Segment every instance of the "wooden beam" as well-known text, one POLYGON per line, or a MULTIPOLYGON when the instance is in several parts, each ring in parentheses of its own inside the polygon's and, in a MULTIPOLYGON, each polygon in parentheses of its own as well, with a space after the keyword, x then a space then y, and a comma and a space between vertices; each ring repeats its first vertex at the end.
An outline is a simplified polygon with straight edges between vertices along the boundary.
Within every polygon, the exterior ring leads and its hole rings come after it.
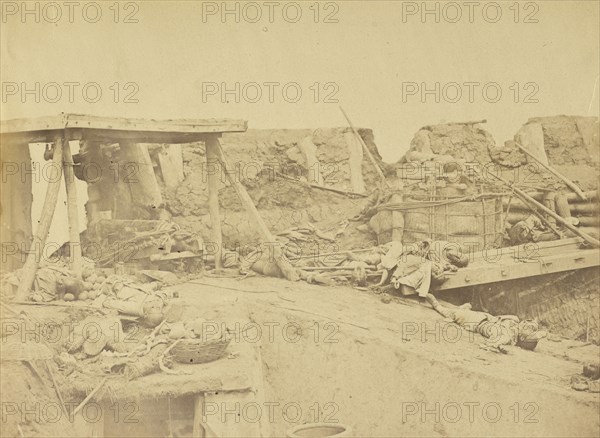
POLYGON ((220 144, 217 136, 211 136, 206 142, 206 168, 208 183, 208 204, 211 221, 212 239, 216 247, 215 260, 215 269, 219 270, 222 269, 222 235, 218 193, 219 187, 219 178, 222 173, 219 156, 219 152, 220 144))
POLYGON ((245 132, 247 128, 247 121, 236 119, 184 119, 162 120, 93 116, 77 114, 62 114, 52 116, 4 120, 0 121, 0 138, 31 143, 36 142, 52 142, 57 135, 62 135, 63 131, 67 130, 71 139, 84 139, 106 142, 130 141, 136 143, 188 143, 205 140, 206 135, 227 132, 245 132))
POLYGON ((63 113, 59 115, 34 118, 27 118, 6 120, 0 121, 0 133, 4 134, 8 133, 72 129, 93 129, 123 131, 178 133, 209 133, 232 132, 243 132, 247 130, 247 122, 243 120, 227 119, 173 119, 163 120, 110 117, 63 113))
POLYGON ((209 135, 219 134, 219 132, 211 133, 192 133, 136 131, 113 130, 107 129, 93 129, 77 130, 69 129, 69 131, 79 131, 82 139, 104 143, 119 143, 122 141, 128 141, 136 143, 159 143, 170 144, 191 143, 201 141, 206 141, 209 135))
POLYGON ((466 287, 531 277, 592 267, 600 265, 600 253, 595 249, 589 249, 585 250, 577 249, 567 252, 555 252, 551 254, 541 256, 532 250, 528 252, 516 247, 504 247, 506 248, 490 249, 488 253, 489 261, 483 260, 460 269, 434 290, 435 291, 458 289, 466 287), (526 262, 519 262, 511 256, 497 262, 494 258, 497 254, 512 254, 526 256, 531 253, 531 258, 526 262))
POLYGON ((367 155, 375 168, 376 172, 382 181, 383 184, 389 186, 389 185, 379 165, 368 148, 366 144, 350 120, 348 116, 340 105, 340 110, 346 119, 350 127, 361 144, 367 155))
POLYGON ((82 258, 79 229, 78 210, 78 198, 75 177, 73 168, 74 164, 68 137, 65 137, 63 148, 63 169, 67 199, 67 212, 68 216, 70 267, 73 272, 76 276, 81 277, 82 269, 82 258))
POLYGON ((500 181, 513 190, 516 195, 526 204, 528 203, 540 210, 554 219, 575 234, 579 236, 592 245, 598 247, 600 246, 600 241, 597 239, 578 229, 566 220, 553 211, 548 208, 534 199, 529 195, 520 189, 510 184, 508 181, 501 177, 490 172, 489 174, 500 181))
MULTIPOLYGON (((19 285, 15 298, 18 302, 27 300, 39 266, 39 257, 43 251, 51 225, 57 202, 62 178, 62 175, 55 175, 57 177, 48 182, 46 194, 35 236, 34 236, 27 259, 23 267, 19 285)), ((62 173, 63 166, 63 144, 64 140, 62 136, 55 138, 55 144, 52 162, 55 168, 62 173)))
POLYGON ((222 168, 222 170, 235 190, 246 210, 255 222, 257 229, 264 243, 272 244, 273 254, 268 254, 273 256, 275 262, 287 280, 296 281, 300 279, 298 271, 293 267, 289 261, 284 255, 281 248, 275 238, 270 232, 245 188, 238 179, 227 170, 232 167, 229 166, 225 157, 218 139, 216 139, 216 148, 222 168))
POLYGON ((532 158, 536 162, 556 177, 562 181, 575 193, 583 200, 588 200, 585 194, 578 186, 565 176, 561 174, 553 168, 539 160, 535 155, 530 152, 517 142, 514 142, 517 147, 528 156, 532 158))
MULTIPOLYGON (((439 125, 468 125, 483 124, 487 123, 487 119, 483 119, 479 120, 470 121, 462 122, 454 122, 440 123, 439 125)), ((421 129, 425 129, 433 127, 438 125, 426 125, 421 129)))
MULTIPOLYGON (((369 195, 363 193, 359 193, 337 189, 330 187, 323 186, 313 183, 309 183, 310 187, 327 191, 351 197, 356 197, 365 198, 369 196, 369 195)), ((275 171, 276 174, 283 178, 302 185, 306 184, 300 180, 289 176, 277 171, 275 171)))
POLYGON ((193 424, 192 437, 197 438, 205 438, 207 434, 204 425, 203 417, 205 416, 204 408, 205 404, 204 398, 204 394, 200 393, 195 396, 194 403, 194 411, 193 424))

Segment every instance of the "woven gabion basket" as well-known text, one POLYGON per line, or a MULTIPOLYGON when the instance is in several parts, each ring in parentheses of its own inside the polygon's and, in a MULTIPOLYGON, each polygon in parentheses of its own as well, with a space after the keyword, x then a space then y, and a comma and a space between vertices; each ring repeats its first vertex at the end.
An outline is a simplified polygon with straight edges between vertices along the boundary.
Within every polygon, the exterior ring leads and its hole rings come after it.
POLYGON ((190 364, 197 364, 211 362, 219 359, 225 356, 227 347, 230 341, 231 340, 223 338, 221 339, 203 341, 202 339, 184 339, 178 342, 172 349, 170 353, 172 357, 176 362, 190 364))

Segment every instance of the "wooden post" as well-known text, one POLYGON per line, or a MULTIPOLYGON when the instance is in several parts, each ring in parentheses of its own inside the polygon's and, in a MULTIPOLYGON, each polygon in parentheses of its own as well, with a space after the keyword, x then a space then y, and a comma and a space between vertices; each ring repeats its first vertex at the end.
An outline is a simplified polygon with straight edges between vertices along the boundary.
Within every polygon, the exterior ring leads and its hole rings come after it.
POLYGON ((30 290, 33 284, 37 270, 39 266, 38 254, 38 249, 42 252, 49 232, 56 206, 62 178, 63 148, 63 139, 61 135, 55 139, 55 144, 52 162, 59 174, 48 183, 46 194, 36 232, 31 245, 29 254, 23 267, 19 285, 15 299, 18 301, 25 301, 28 299, 30 290))
POLYGON ((214 145, 221 163, 223 171, 232 185, 245 208, 255 222, 263 242, 272 245, 273 249, 273 253, 268 255, 275 257, 273 259, 287 280, 296 281, 300 279, 298 271, 294 268, 284 255, 276 240, 267 227, 246 190, 239 180, 239 179, 228 172, 229 166, 224 155, 218 139, 215 139, 214 145))
POLYGON ((206 438, 207 435, 204 426, 203 416, 205 415, 204 410, 205 403, 204 400, 204 394, 200 393, 196 395, 194 402, 194 410, 193 427, 192 436, 195 438, 206 438))
POLYGON ((82 264, 82 257, 79 231, 78 210, 78 198, 74 172, 73 168, 74 164, 70 148, 68 137, 65 136, 63 148, 63 168, 67 199, 68 226, 69 230, 69 252, 71 260, 70 267, 74 274, 81 278, 82 264))
POLYGON ((508 181, 501 177, 491 172, 489 174, 511 188, 514 192, 526 205, 528 203, 537 208, 551 217, 571 231, 582 238, 590 244, 597 247, 600 246, 600 241, 573 226, 569 221, 564 219, 556 213, 537 201, 520 189, 511 185, 508 181))
POLYGON ((209 215, 210 213, 213 244, 216 246, 215 261, 215 269, 222 269, 222 235, 218 193, 219 187, 219 178, 222 172, 219 157, 219 151, 220 145, 217 135, 209 137, 205 143, 206 147, 206 161, 207 165, 206 169, 208 181, 208 186, 209 192, 208 197, 209 215))
POLYGON ((562 181, 572 190, 583 200, 587 200, 585 193, 573 182, 550 166, 545 164, 534 155, 517 142, 514 144, 523 152, 530 157, 548 171, 556 177, 562 181))
POLYGON ((341 106, 340 105, 340 110, 346 119, 350 127, 359 141, 363 147, 367 155, 375 168, 376 172, 382 181, 383 184, 389 186, 389 185, 381 169, 364 141, 358 132, 341 106))

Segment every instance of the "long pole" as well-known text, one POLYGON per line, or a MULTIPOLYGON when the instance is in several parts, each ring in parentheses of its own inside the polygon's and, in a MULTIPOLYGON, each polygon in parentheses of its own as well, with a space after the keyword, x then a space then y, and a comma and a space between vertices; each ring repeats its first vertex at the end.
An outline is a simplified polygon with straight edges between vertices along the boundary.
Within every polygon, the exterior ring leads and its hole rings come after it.
POLYGON ((82 259, 79 230, 78 211, 78 198, 75 177, 73 168, 74 164, 68 137, 65 136, 63 148, 63 163, 67 202, 68 225, 69 233, 69 243, 71 263, 71 269, 76 276, 81 277, 82 265, 82 259))
POLYGON ((273 256, 274 260, 286 279, 293 281, 299 280, 299 275, 297 271, 283 254, 282 250, 269 230, 245 188, 238 179, 227 170, 231 169, 222 150, 219 140, 215 138, 215 151, 218 155, 219 160, 228 179, 241 201, 247 211, 255 222, 257 229, 264 243, 271 244, 273 253, 268 255, 273 256))
POLYGON ((223 173, 215 169, 221 169, 219 161, 219 156, 218 149, 220 146, 218 137, 212 136, 205 141, 206 150, 206 154, 208 189, 208 201, 209 213, 211 221, 212 236, 213 242, 216 247, 215 258, 215 269, 219 271, 222 267, 222 234, 218 192, 219 188, 219 177, 223 173))
POLYGON ((542 162, 534 155, 527 150, 521 145, 519 143, 515 142, 516 145, 520 150, 533 159, 544 168, 561 180, 579 196, 583 201, 587 200, 585 193, 574 183, 569 179, 560 173, 550 166, 542 162))
POLYGON ((563 225, 568 229, 585 240, 587 242, 597 247, 600 246, 600 241, 580 230, 571 224, 553 211, 537 201, 520 189, 511 185, 508 181, 501 177, 490 172, 489 174, 511 188, 522 201, 526 203, 528 202, 550 216, 563 225))
POLYGON ((378 175, 384 184, 389 185, 381 169, 362 138, 356 129, 346 113, 340 105, 340 110, 346 119, 350 127, 361 144, 364 150, 375 168, 378 175))
POLYGON ((63 139, 62 134, 55 139, 55 144, 52 162, 58 173, 55 178, 49 181, 37 229, 36 234, 32 240, 30 251, 23 267, 19 285, 15 298, 18 302, 27 300, 39 266, 39 258, 43 254, 44 248, 50 228, 56 207, 62 178, 63 166, 63 139))

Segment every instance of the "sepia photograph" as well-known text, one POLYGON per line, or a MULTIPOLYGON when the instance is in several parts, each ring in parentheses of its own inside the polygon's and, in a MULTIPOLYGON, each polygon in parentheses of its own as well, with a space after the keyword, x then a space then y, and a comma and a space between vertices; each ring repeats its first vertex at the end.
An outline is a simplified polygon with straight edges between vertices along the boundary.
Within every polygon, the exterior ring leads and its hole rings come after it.
POLYGON ((0 1, 0 437, 189 438, 515 437, 600 437, 600 0, 401 1, 393 0, 200 1, 192 0, 0 1))

